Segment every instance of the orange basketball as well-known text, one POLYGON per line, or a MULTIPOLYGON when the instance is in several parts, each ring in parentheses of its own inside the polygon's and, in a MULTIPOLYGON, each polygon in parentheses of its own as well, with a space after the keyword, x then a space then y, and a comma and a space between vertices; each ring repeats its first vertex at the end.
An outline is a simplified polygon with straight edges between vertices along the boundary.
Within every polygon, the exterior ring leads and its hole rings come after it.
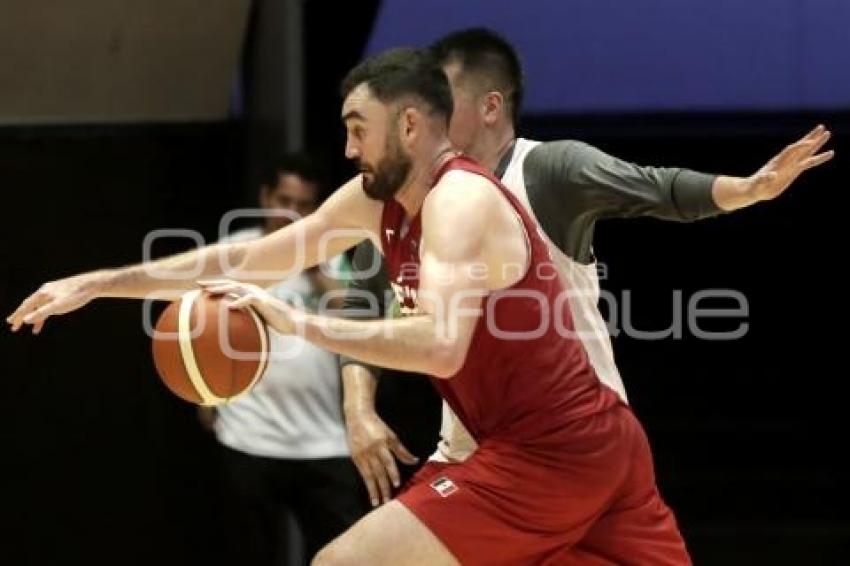
POLYGON ((181 299, 170 304, 162 313, 156 325, 153 341, 153 355, 156 368, 164 384, 178 396, 193 403, 212 406, 222 404, 251 389, 259 380, 266 368, 269 356, 269 340, 266 325, 253 309, 229 309, 227 305, 230 299, 220 296, 212 296, 197 290, 184 294, 181 299))

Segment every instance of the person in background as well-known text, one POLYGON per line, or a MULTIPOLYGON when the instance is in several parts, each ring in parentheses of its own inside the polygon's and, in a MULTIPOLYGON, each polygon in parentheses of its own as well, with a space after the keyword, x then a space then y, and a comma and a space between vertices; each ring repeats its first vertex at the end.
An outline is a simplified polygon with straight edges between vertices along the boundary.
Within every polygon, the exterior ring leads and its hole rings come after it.
MULTIPOLYGON (((253 390, 223 406, 199 408, 201 421, 212 429, 221 446, 224 484, 239 511, 230 521, 241 522, 240 537, 245 537, 235 548, 241 560, 261 564, 286 564, 290 551, 285 519, 289 513, 302 533, 305 559, 309 559, 323 546, 354 523, 367 509, 365 493, 350 458, 341 408, 341 393, 337 356, 294 336, 285 337, 270 331, 271 358, 266 372, 253 390)), ((316 209, 325 186, 321 167, 306 154, 290 154, 280 159, 260 189, 259 202, 266 214, 262 225, 234 232, 222 241, 235 242, 259 238, 311 213, 316 209)), ((315 311, 324 292, 343 287, 347 264, 344 254, 329 261, 324 271, 339 277, 329 277, 319 268, 312 268, 269 288, 275 296, 315 311)))

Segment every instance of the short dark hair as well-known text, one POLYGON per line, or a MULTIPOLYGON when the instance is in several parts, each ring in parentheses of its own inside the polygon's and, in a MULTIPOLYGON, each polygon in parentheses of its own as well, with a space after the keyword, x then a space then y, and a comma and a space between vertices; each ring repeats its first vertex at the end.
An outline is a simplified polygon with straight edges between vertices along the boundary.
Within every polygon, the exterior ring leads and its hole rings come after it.
POLYGON ((365 83, 376 98, 385 104, 397 101, 408 96, 418 98, 430 106, 432 112, 444 117, 448 126, 453 110, 453 100, 448 80, 440 65, 428 50, 411 48, 397 48, 388 50, 365 60, 352 69, 346 76, 342 83, 341 92, 344 99, 358 86, 365 83))
POLYGON ((517 52, 509 42, 494 31, 484 28, 469 28, 450 33, 432 44, 430 49, 437 61, 442 66, 457 61, 461 66, 462 72, 485 76, 490 82, 485 88, 496 90, 502 94, 508 106, 508 112, 514 124, 518 123, 524 92, 522 66, 517 52))
POLYGON ((274 189, 277 185, 281 174, 293 174, 308 182, 317 185, 317 199, 328 186, 327 167, 318 159, 309 154, 302 152, 294 152, 282 155, 268 167, 262 179, 263 185, 269 189, 274 189))

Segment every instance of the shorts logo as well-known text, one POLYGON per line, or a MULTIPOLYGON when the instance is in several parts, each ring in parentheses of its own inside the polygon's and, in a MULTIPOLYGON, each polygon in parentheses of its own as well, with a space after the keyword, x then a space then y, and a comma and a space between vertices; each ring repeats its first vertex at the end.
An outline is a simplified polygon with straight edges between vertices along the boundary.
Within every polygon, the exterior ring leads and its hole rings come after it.
POLYGON ((430 485, 440 496, 445 498, 454 493, 460 489, 448 478, 444 476, 433 481, 430 485))

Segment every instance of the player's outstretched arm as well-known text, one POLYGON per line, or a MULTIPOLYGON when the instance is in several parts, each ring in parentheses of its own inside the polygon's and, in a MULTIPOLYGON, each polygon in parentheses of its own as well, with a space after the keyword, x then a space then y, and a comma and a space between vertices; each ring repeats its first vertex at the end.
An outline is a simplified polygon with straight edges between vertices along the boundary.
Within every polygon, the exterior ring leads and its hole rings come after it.
POLYGON ((717 176, 680 168, 642 166, 619 159, 581 142, 566 140, 544 143, 530 151, 524 165, 530 202, 541 225, 552 241, 568 255, 586 263, 592 258, 583 227, 592 225, 592 220, 646 216, 667 220, 687 222, 713 217, 720 213, 735 210, 780 196, 802 172, 829 161, 834 155, 833 151, 819 152, 830 139, 830 131, 819 125, 798 141, 788 146, 755 173, 749 177, 717 176))
POLYGON ((341 252, 365 238, 373 223, 377 224, 380 207, 363 194, 359 176, 345 184, 315 213, 258 240, 208 246, 159 260, 116 269, 98 270, 46 283, 28 297, 6 319, 14 332, 26 324, 32 325, 34 333, 39 333, 48 317, 69 313, 100 297, 135 298, 172 298, 196 286, 197 279, 224 276, 265 286, 341 252))

